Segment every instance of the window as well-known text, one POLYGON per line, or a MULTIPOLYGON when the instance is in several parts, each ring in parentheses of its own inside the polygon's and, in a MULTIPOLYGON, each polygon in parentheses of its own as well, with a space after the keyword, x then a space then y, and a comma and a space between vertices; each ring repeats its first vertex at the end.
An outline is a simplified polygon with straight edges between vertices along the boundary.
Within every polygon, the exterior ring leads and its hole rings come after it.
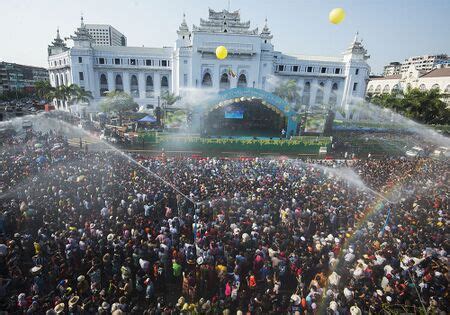
POLYGON ((359 73, 359 69, 358 67, 355 71, 355 75, 358 75, 359 73))
POLYGON ((168 90, 169 86, 168 80, 167 76, 162 76, 161 81, 161 90, 168 90))
POLYGON ((238 79, 238 81, 237 86, 240 87, 247 87, 247 79, 245 74, 241 74, 238 79))
POLYGON ((431 88, 433 90, 434 89, 439 90, 440 88, 438 84, 434 84, 431 88))
POLYGON ((378 85, 375 90, 376 95, 377 94, 381 93, 381 85, 378 85))
POLYGON ((313 71, 313 67, 309 66, 307 68, 307 72, 312 72, 313 71))
POLYGON ((62 63, 60 59, 59 61, 59 65, 63 64, 62 63))
POLYGON ((82 57, 78 57, 78 62, 81 63, 83 62, 82 57))
POLYGON ((108 90, 108 85, 107 78, 105 74, 101 74, 100 79, 100 94, 101 96, 105 96, 108 90))
POLYGON ((130 65, 136 65, 136 59, 130 59, 130 65))
POLYGON ((84 73, 83 72, 79 72, 79 80, 82 81, 84 80, 84 73))
POLYGON ((146 79, 146 97, 149 98, 153 97, 153 93, 154 89, 153 79, 152 76, 148 75, 146 79))
POLYGON ((134 97, 139 97, 139 88, 138 81, 136 75, 132 75, 130 81, 130 88, 131 96, 134 97))
POLYGON ((383 89, 383 93, 386 94, 388 94, 390 91, 390 86, 389 85, 385 85, 383 89))
POLYGON ((99 64, 105 64, 105 59, 103 58, 99 58, 99 64))
POLYGON ((302 104, 305 105, 309 105, 310 99, 310 90, 311 86, 310 82, 306 82, 304 88, 302 99, 302 104))
POLYGON ((293 72, 298 72, 298 68, 300 67, 296 66, 293 66, 293 72))
POLYGON ((262 80, 262 88, 264 91, 266 82, 266 77, 263 77, 262 80))
POLYGON ((163 67, 167 67, 167 60, 162 60, 161 63, 162 68, 163 67))
POLYGON ((186 64, 189 62, 186 60, 184 60, 183 63, 186 64))
POLYGON ((230 83, 229 78, 227 73, 224 73, 221 75, 219 89, 221 90, 225 90, 230 88, 230 83))
POLYGON ((122 78, 120 74, 118 74, 117 76, 116 74, 115 83, 115 90, 118 91, 123 91, 123 83, 122 78))
POLYGON ((335 70, 335 74, 340 74, 341 73, 341 69, 340 68, 336 68, 335 70))
POLYGON ((321 73, 326 73, 327 72, 327 68, 326 67, 322 67, 321 69, 321 73))
POLYGON ((284 71, 284 65, 278 65, 278 70, 280 71, 284 71))
POLYGON ((357 91, 358 83, 355 82, 353 85, 353 92, 356 92, 357 91))
POLYGON ((146 66, 151 66, 151 60, 147 59, 145 62, 146 66))
POLYGON ((120 65, 121 63, 121 62, 120 58, 115 58, 114 61, 115 66, 116 65, 120 65))
POLYGON ((212 80, 211 76, 209 72, 207 72, 203 75, 202 84, 201 82, 202 87, 212 87, 212 80))
POLYGON ((189 75, 185 74, 183 76, 183 85, 185 88, 188 84, 188 76, 189 75))

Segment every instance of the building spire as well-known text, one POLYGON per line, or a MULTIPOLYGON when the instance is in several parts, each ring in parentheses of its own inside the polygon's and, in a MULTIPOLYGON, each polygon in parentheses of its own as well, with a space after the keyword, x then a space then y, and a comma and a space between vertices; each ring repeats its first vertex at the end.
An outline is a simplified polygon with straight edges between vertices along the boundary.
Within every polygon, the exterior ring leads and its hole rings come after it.
POLYGON ((81 13, 81 23, 80 25, 83 29, 85 27, 83 13, 81 13))
POLYGON ((60 34, 59 25, 57 28, 57 34, 56 39, 60 40, 61 39, 60 34))

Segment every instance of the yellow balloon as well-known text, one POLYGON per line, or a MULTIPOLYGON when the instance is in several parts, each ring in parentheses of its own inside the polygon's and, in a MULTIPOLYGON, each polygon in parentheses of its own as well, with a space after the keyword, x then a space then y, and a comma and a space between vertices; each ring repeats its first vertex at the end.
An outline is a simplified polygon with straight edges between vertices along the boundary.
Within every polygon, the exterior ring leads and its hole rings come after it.
POLYGON ((346 14, 343 8, 336 8, 329 12, 329 21, 334 24, 338 24, 342 22, 345 18, 346 14))
POLYGON ((227 49, 225 48, 227 47, 222 46, 218 46, 216 49, 216 57, 221 60, 225 59, 227 57, 228 53, 227 49))

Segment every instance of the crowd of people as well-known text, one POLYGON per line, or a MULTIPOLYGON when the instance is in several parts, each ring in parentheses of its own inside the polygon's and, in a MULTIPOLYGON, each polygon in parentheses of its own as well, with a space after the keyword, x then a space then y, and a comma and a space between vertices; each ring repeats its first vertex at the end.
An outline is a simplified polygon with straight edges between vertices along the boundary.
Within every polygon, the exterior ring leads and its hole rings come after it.
POLYGON ((0 310, 10 314, 346 314, 393 312, 424 312, 445 314, 449 308, 447 255, 448 247, 449 174, 448 161, 425 159, 406 160, 398 158, 372 159, 357 161, 308 161, 277 159, 261 159, 178 158, 133 156, 130 160, 115 152, 91 152, 69 146, 64 136, 51 132, 31 132, 25 137, 11 137, 0 151, 0 310), (348 174, 359 179, 380 195, 353 183, 348 174), (352 168, 345 176, 339 176, 341 168, 352 168))

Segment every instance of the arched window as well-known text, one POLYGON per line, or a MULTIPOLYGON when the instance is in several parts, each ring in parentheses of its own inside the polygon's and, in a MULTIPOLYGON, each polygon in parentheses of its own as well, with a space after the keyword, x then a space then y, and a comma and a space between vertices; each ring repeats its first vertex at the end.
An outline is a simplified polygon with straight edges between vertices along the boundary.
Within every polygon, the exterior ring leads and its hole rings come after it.
POLYGON ((59 76, 57 73, 55 76, 55 86, 58 87, 59 85, 59 76))
POLYGON ((118 91, 123 91, 123 83, 121 75, 117 74, 119 75, 116 75, 115 82, 115 90, 118 91))
POLYGON ((202 87, 212 87, 212 81, 211 76, 209 72, 206 72, 203 77, 202 82, 202 87))
POLYGON ((107 78, 105 74, 101 74, 100 79, 100 94, 101 96, 105 96, 108 91, 108 85, 107 78))
POLYGON ((223 73, 221 76, 220 81, 220 90, 225 90, 230 88, 230 83, 229 78, 227 73, 223 73))
POLYGON ((450 84, 448 85, 447 86, 444 92, 446 94, 450 94, 450 84))
POLYGON ((390 86, 389 85, 385 85, 383 89, 383 93, 382 91, 383 94, 388 94, 390 91, 390 86))
POLYGON ((169 85, 167 76, 162 76, 161 79, 161 90, 165 90, 164 91, 169 89, 169 85))
POLYGON ((369 85, 368 92, 369 93, 373 93, 374 89, 374 87, 372 84, 370 87, 369 85))
POLYGON ((431 89, 435 89, 439 90, 440 88, 441 87, 437 84, 434 84, 431 88, 431 89))
POLYGON ((395 84, 392 89, 393 93, 394 91, 397 92, 399 91, 399 85, 397 84, 395 84))
POLYGON ((136 98, 139 97, 139 88, 138 81, 136 75, 132 75, 130 81, 130 88, 131 96, 136 98))
POLYGON ((68 85, 69 85, 68 76, 66 72, 64 75, 65 80, 65 84, 68 85))
MULTIPOLYGON (((333 83, 331 91, 329 100, 329 104, 333 106, 337 105, 337 99, 338 83, 333 83)), ((373 85, 372 88, 373 90, 373 85)))
POLYGON ((376 95, 377 94, 381 93, 381 85, 378 85, 375 90, 376 95))
POLYGON ((426 88, 425 84, 421 84, 419 87, 419 90, 423 92, 424 90, 425 92, 426 88))
POLYGON ((323 104, 324 94, 324 84, 325 83, 321 82, 317 90, 315 104, 323 104))
POLYGON ((238 81, 237 86, 240 87, 247 87, 247 79, 245 75, 246 74, 241 74, 238 79, 238 81))
POLYGON ((153 97, 154 87, 153 80, 152 76, 148 75, 146 79, 146 96, 147 98, 151 98, 153 97))
POLYGON ((410 83, 408 83, 406 87, 406 90, 410 90, 412 88, 410 83))
POLYGON ((304 87, 302 99, 302 104, 305 105, 309 105, 310 99, 310 92, 311 86, 310 82, 306 82, 304 87))

